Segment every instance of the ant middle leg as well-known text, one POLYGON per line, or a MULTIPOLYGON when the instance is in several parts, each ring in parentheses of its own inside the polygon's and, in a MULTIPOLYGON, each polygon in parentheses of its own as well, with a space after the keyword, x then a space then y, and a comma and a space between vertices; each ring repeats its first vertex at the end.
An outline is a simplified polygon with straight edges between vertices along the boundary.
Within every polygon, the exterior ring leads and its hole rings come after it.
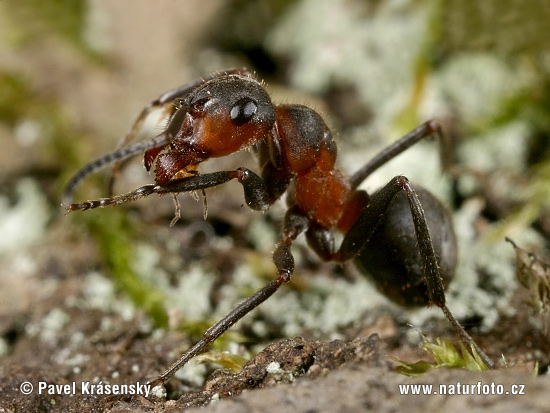
POLYGON ((291 208, 286 213, 283 223, 282 240, 277 246, 273 254, 273 261, 277 269, 277 278, 259 290, 236 307, 204 333, 203 338, 184 354, 173 365, 151 382, 149 383, 152 387, 163 384, 167 381, 181 368, 191 359, 202 352, 213 342, 232 326, 250 312, 274 294, 285 283, 290 281, 294 268, 294 259, 291 252, 291 246, 296 237, 306 229, 309 225, 309 219, 302 214, 297 208, 291 208))

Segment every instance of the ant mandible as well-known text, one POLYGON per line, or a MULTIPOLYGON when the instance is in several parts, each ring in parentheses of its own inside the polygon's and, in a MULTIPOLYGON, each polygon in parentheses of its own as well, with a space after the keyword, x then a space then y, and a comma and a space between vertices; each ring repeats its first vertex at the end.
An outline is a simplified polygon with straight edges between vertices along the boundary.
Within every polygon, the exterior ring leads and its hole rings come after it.
POLYGON ((240 304, 205 332, 203 338, 167 370, 149 384, 154 385, 164 384, 184 365, 244 316, 275 293, 283 284, 289 281, 294 270, 294 261, 290 246, 298 236, 304 232, 308 244, 322 260, 340 262, 353 259, 362 272, 372 278, 378 289, 395 302, 405 306, 436 305, 440 308, 459 335, 477 351, 487 366, 493 367, 493 363, 481 350, 447 308, 444 289, 453 276, 456 259, 456 240, 448 212, 427 190, 412 186, 406 176, 397 176, 371 196, 357 187, 376 169, 421 140, 434 135, 444 138, 439 126, 434 120, 424 123, 378 154, 349 179, 335 166, 337 146, 330 131, 319 114, 309 107, 293 104, 274 105, 264 87, 245 69, 234 69, 221 72, 165 93, 144 108, 126 138, 124 146, 91 162, 76 173, 67 185, 64 196, 67 212, 121 204, 154 194, 173 194, 207 189, 235 179, 243 186, 246 203, 251 209, 265 211, 287 191, 288 208, 283 221, 281 239, 272 255, 278 277, 240 304), (107 164, 116 163, 143 152, 146 170, 154 170, 155 182, 125 194, 79 203, 70 203, 74 190, 84 178, 107 164), (197 170, 199 165, 210 158, 223 157, 244 148, 252 148, 258 156, 262 177, 246 168, 201 174, 197 170), (170 107, 172 113, 166 129, 155 138, 135 143, 130 143, 140 129, 145 119, 154 109, 170 107), (341 231, 345 235, 339 249, 335 247, 334 230, 341 231))

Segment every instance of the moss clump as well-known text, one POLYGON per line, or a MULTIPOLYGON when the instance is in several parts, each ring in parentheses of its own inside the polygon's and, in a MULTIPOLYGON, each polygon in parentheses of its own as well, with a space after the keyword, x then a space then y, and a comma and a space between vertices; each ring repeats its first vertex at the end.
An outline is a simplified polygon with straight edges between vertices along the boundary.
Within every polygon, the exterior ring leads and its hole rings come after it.
POLYGON ((466 369, 473 371, 481 371, 488 370, 488 366, 483 361, 474 348, 468 349, 462 342, 460 345, 460 352, 450 341, 437 338, 435 343, 430 342, 423 336, 422 348, 432 355, 434 359, 433 363, 423 360, 413 363, 406 362, 394 357, 390 357, 400 365, 395 369, 399 373, 411 377, 419 376, 432 369, 441 367, 466 369))

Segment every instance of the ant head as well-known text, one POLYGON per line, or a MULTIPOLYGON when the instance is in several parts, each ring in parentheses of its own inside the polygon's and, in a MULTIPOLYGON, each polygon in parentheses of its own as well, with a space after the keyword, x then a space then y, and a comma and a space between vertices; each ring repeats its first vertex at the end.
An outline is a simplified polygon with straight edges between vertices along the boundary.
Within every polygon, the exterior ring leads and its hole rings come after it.
POLYGON ((160 107, 179 99, 179 107, 174 113, 165 131, 154 138, 120 148, 91 162, 75 174, 68 183, 64 195, 67 204, 78 184, 87 176, 108 164, 116 162, 144 152, 144 164, 148 171, 155 165, 156 182, 160 185, 166 183, 180 172, 180 177, 193 174, 199 164, 208 158, 225 156, 251 145, 265 137, 273 127, 275 120, 275 111, 269 96, 259 82, 248 76, 229 74, 215 77, 192 88, 183 87, 165 94, 142 112, 129 136, 134 137, 139 127, 152 108, 160 107))
POLYGON ((174 140, 175 146, 183 145, 205 153, 210 157, 218 157, 228 155, 252 144, 265 137, 274 125, 275 119, 275 111, 268 94, 258 81, 250 77, 237 75, 227 75, 203 83, 188 95, 183 102, 186 112, 179 134, 174 140))

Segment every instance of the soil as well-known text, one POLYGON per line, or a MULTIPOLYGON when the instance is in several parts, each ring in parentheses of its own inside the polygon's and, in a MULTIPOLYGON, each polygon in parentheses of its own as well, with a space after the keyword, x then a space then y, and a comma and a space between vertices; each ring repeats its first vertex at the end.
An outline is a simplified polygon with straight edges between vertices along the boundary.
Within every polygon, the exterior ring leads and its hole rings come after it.
MULTIPOLYGON (((0 411, 141 411, 166 412, 197 408, 203 411, 317 411, 360 410, 397 411, 406 403, 408 411, 456 409, 462 408, 506 411, 547 411, 546 394, 550 378, 544 375, 536 377, 534 373, 543 372, 550 352, 547 336, 533 328, 529 311, 519 312, 513 317, 501 320, 492 334, 474 337, 482 348, 495 360, 505 354, 508 365, 500 363, 496 370, 483 372, 438 368, 414 379, 395 372, 396 364, 387 355, 406 360, 432 359, 416 346, 407 343, 394 320, 382 315, 371 328, 347 332, 346 339, 321 341, 298 337, 276 341, 262 350, 237 372, 227 369, 214 369, 204 385, 193 385, 175 378, 166 383, 166 391, 145 396, 130 389, 127 395, 98 394, 114 385, 145 384, 173 361, 175 350, 184 349, 190 341, 183 333, 170 332, 160 335, 151 330, 145 316, 138 315, 129 320, 113 311, 84 310, 66 298, 82 295, 83 279, 71 278, 58 279, 47 300, 40 300, 40 291, 51 289, 47 271, 58 268, 52 255, 41 276, 27 284, 26 296, 34 295, 23 312, 5 313, 2 318, 3 336, 10 340, 10 354, 3 358, 0 374, 0 411), (447 395, 416 396, 400 394, 400 385, 431 384, 437 389, 442 383, 461 392, 460 384, 477 385, 478 381, 483 385, 500 385, 509 392, 513 385, 520 385, 523 395, 503 395, 471 394, 467 396, 447 395), (23 382, 30 382, 35 388, 30 395, 22 395, 23 382), (77 394, 64 395, 66 385, 77 394), (373 330, 385 332, 383 341, 373 330), (56 316, 62 321, 54 328, 56 316), (533 358, 538 358, 540 364, 534 365, 533 358), (40 383, 49 386, 40 390, 40 383)), ((433 335, 452 335, 445 323, 434 323, 433 335)))

